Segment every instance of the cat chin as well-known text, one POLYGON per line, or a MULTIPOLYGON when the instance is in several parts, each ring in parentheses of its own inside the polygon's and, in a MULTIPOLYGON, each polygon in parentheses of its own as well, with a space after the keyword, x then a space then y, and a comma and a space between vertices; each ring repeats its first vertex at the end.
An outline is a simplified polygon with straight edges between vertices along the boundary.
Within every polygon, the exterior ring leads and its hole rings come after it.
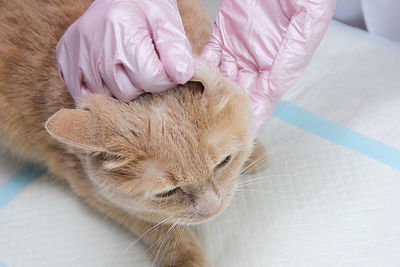
POLYGON ((202 224, 209 221, 214 219, 215 218, 220 214, 223 212, 221 211, 217 213, 217 214, 210 217, 204 217, 204 216, 193 218, 184 218, 186 217, 181 218, 181 223, 179 224, 186 225, 197 225, 202 224), (182 219, 186 220, 182 222, 182 219))
MULTIPOLYGON (((198 225, 209 221, 215 218, 224 211, 226 207, 224 207, 214 215, 209 217, 203 216, 199 214, 192 214, 188 213, 183 215, 177 215, 176 217, 169 220, 164 223, 167 224, 172 224, 176 223, 180 225, 198 225)), ((121 207, 124 211, 134 216, 142 219, 149 222, 155 223, 159 223, 165 220, 169 217, 171 217, 171 214, 163 213, 159 211, 142 210, 130 208, 121 207)))
POLYGON ((224 206, 214 215, 207 217, 208 216, 203 216, 199 214, 197 214, 190 216, 189 215, 185 216, 179 216, 180 224, 185 225, 197 225, 202 224, 211 220, 212 220, 218 216, 225 210, 227 206, 224 206))

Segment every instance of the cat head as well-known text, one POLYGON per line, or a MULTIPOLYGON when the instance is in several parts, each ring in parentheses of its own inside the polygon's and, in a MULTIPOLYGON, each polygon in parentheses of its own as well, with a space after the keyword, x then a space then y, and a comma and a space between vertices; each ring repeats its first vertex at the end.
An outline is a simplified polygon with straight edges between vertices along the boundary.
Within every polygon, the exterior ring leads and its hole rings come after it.
POLYGON ((218 70, 199 60, 193 81, 159 94, 146 94, 131 102, 125 103, 109 97, 98 95, 89 95, 83 99, 79 109, 62 109, 51 117, 46 124, 46 128, 53 137, 70 147, 81 159, 86 173, 97 192, 105 199, 128 212, 155 222, 170 217, 175 221, 187 224, 201 222, 221 212, 230 202, 235 191, 238 176, 252 149, 252 138, 249 121, 249 99, 245 92, 219 74, 218 70))

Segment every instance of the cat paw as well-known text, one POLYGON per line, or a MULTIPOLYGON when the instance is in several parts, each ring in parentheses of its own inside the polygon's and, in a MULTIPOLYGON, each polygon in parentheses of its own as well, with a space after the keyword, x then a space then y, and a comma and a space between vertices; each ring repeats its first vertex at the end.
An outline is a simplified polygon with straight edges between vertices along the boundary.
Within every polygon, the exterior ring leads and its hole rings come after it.
POLYGON ((268 154, 266 149, 256 138, 252 153, 248 159, 245 163, 243 167, 243 173, 250 174, 256 172, 265 168, 267 164, 268 160, 268 154))
POLYGON ((207 261, 203 255, 199 255, 195 256, 196 255, 189 255, 191 256, 186 256, 182 258, 177 259, 174 263, 164 264, 160 265, 163 267, 211 267, 211 264, 207 261))
POLYGON ((183 249, 178 249, 176 250, 177 254, 171 258, 167 257, 163 259, 166 260, 170 263, 165 263, 162 267, 211 267, 211 265, 206 258, 206 257, 202 251, 199 247, 191 247, 190 245, 183 249))
POLYGON ((159 253, 160 258, 156 256, 154 257, 155 263, 159 263, 159 266, 166 267, 209 267, 211 266, 202 250, 200 245, 198 241, 194 235, 186 227, 179 236, 173 237, 169 243, 165 246, 163 254, 159 253))

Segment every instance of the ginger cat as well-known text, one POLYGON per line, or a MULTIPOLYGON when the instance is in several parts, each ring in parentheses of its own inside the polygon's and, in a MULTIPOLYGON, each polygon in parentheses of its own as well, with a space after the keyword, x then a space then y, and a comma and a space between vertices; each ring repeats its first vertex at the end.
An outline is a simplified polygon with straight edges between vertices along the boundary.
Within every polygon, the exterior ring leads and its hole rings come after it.
MULTIPOLYGON (((198 59, 196 73, 191 82, 160 94, 146 94, 131 102, 125 103, 106 96, 92 95, 86 96, 77 107, 59 77, 55 55, 56 43, 70 24, 80 16, 90 4, 92 0, 0 0, 0 143, 25 159, 46 165, 49 171, 68 182, 72 190, 87 201, 90 205, 118 221, 140 237, 151 248, 150 253, 161 266, 209 266, 208 262, 195 237, 185 225, 200 223, 220 213, 230 202, 234 194, 238 176, 245 166, 266 153, 258 143, 253 150, 253 141, 249 128, 249 98, 241 89, 221 76, 217 69, 198 59), (167 242, 159 242, 167 234, 167 242), (173 225, 179 231, 169 231, 173 225)), ((212 24, 203 7, 195 0, 182 0, 178 2, 185 29, 195 53, 199 54, 208 39, 212 24)))

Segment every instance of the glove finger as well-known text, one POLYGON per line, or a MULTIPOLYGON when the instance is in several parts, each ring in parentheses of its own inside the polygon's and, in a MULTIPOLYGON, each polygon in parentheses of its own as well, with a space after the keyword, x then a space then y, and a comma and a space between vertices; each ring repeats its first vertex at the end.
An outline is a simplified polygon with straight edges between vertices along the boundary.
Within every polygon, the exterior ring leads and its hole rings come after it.
POLYGON ((58 43, 56 47, 56 55, 58 63, 58 70, 60 77, 63 81, 67 87, 71 95, 74 99, 78 99, 87 94, 87 90, 86 86, 82 86, 83 75, 80 68, 76 64, 71 64, 71 61, 66 60, 67 54, 65 46, 62 41, 64 38, 63 36, 58 43))
POLYGON ((211 41, 209 41, 206 46, 202 53, 201 52, 201 57, 206 60, 215 67, 219 67, 219 66, 221 62, 222 53, 221 49, 218 44, 211 41))
POLYGON ((259 88, 263 86, 265 87, 265 82, 263 79, 259 79, 258 74, 247 70, 241 70, 238 74, 238 79, 239 87, 243 88, 249 96, 251 105, 251 130, 255 138, 258 133, 260 127, 265 121, 269 114, 268 107, 271 101, 269 100, 268 95, 264 94, 262 89, 259 88))
POLYGON ((223 54, 221 58, 220 69, 221 73, 232 81, 236 83, 238 83, 238 67, 235 59, 232 57, 226 54, 223 54))
POLYGON ((148 17, 150 30, 153 37, 153 40, 160 59, 167 74, 173 82, 181 84, 185 83, 193 76, 194 70, 194 62, 190 43, 185 33, 182 21, 175 1, 168 1, 164 0, 159 2, 158 8, 157 12, 152 12, 148 17))
POLYGON ((136 98, 144 92, 144 91, 135 87, 128 75, 124 66, 121 62, 110 63, 106 63, 99 66, 102 79, 108 90, 113 96, 122 101, 127 102, 132 100, 136 98))
POLYGON ((75 100, 78 100, 87 95, 93 93, 108 95, 111 95, 104 87, 97 69, 92 69, 90 63, 86 60, 85 53, 86 49, 82 43, 71 37, 74 25, 76 26, 76 21, 67 31, 63 37, 61 38, 56 47, 56 51, 59 73, 62 79, 68 88, 70 93, 75 100), (82 51, 79 58, 75 51, 82 51), (77 56, 71 59, 71 55, 77 56))
POLYGON ((201 57, 211 63, 214 67, 218 67, 221 63, 222 51, 220 43, 218 40, 220 36, 220 33, 217 27, 218 26, 214 26, 212 34, 210 39, 206 45, 202 53, 201 52, 201 57))
POLYGON ((87 85, 84 80, 84 76, 82 70, 78 67, 77 67, 71 72, 69 72, 66 67, 64 72, 64 70, 60 67, 59 68, 59 73, 62 79, 66 85, 72 97, 76 100, 78 100, 83 97, 91 93, 87 85))
POLYGON ((134 43, 130 46, 126 46, 127 48, 123 55, 119 55, 119 59, 123 64, 125 71, 135 87, 142 91, 151 92, 159 92, 175 86, 177 85, 170 79, 165 70, 163 65, 158 56, 149 32, 146 30, 142 30, 142 32, 136 34, 134 43))
POLYGON ((126 7, 122 10, 119 9, 117 13, 112 16, 112 23, 108 23, 109 32, 119 33, 114 38, 106 40, 105 48, 109 47, 110 49, 102 49, 99 59, 99 68, 103 82, 109 89, 113 96, 123 101, 128 101, 133 99, 145 92, 160 91, 174 86, 175 85, 169 78, 165 72, 155 50, 148 27, 145 13, 138 9, 137 5, 131 6, 134 2, 125 2, 126 7))

